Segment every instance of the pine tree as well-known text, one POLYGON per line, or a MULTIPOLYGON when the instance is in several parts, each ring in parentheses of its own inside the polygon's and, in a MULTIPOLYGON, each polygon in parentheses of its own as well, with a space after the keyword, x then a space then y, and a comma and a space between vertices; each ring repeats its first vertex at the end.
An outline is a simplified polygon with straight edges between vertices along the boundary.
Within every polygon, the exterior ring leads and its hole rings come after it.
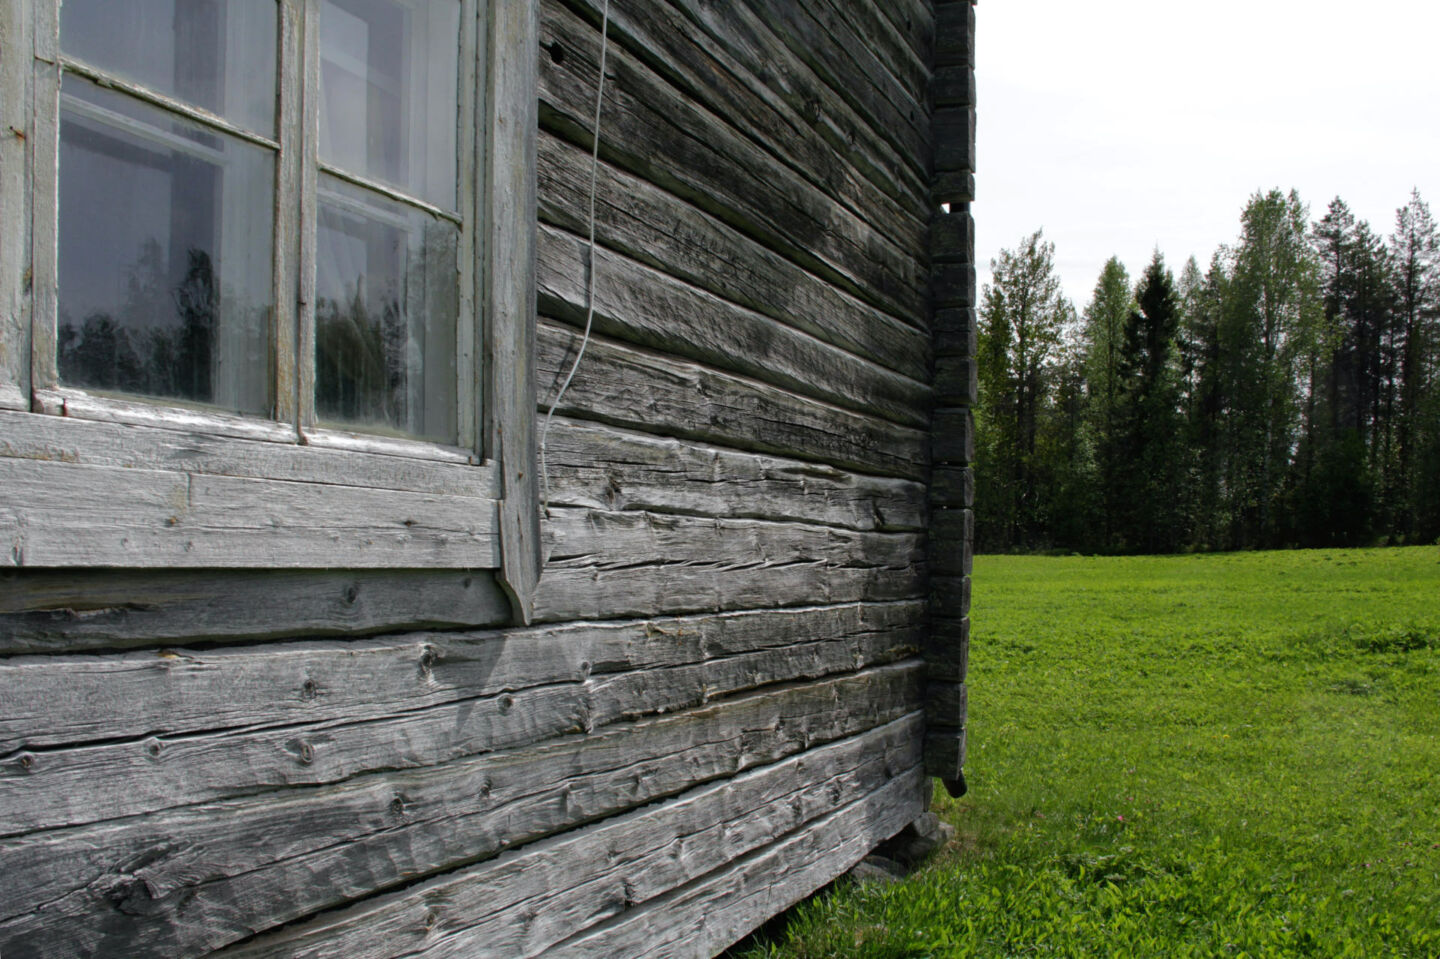
POLYGON ((1120 369, 1124 345, 1125 325, 1135 306, 1128 273, 1117 257, 1111 257, 1103 267, 1084 315, 1083 338, 1084 360, 1083 372, 1088 399, 1086 425, 1094 437, 1095 478, 1099 491, 1095 498, 1100 514, 1101 535, 1104 549, 1115 549, 1115 533, 1111 520, 1119 511, 1119 477, 1124 465, 1121 458, 1119 412, 1122 387, 1120 369))
POLYGON ((979 333, 980 401, 977 407, 977 542, 986 550, 1036 545, 1044 537, 1040 447, 1040 420, 1049 403, 1063 327, 1074 311, 1060 292, 1060 281, 1054 270, 1054 248, 1039 231, 1024 239, 1017 251, 1003 250, 991 264, 993 279, 983 290, 979 333))
POLYGON ((1395 323, 1399 386, 1394 422, 1394 450, 1395 484, 1400 494, 1396 531, 1403 539, 1427 541, 1440 534, 1440 453, 1440 404, 1433 395, 1440 389, 1440 242, 1433 217, 1417 191, 1413 191, 1407 205, 1397 210, 1395 231, 1389 241, 1395 291, 1395 323))

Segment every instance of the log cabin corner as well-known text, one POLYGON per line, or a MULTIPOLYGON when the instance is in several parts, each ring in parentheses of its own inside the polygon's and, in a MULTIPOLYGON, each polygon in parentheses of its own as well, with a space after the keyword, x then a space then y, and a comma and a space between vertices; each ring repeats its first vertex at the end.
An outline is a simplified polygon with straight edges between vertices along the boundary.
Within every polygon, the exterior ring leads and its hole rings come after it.
POLYGON ((972 514, 974 71, 973 0, 449 0, 9 0, 0 10, 0 957, 711 957, 843 873, 926 811, 933 776, 963 791, 972 514))

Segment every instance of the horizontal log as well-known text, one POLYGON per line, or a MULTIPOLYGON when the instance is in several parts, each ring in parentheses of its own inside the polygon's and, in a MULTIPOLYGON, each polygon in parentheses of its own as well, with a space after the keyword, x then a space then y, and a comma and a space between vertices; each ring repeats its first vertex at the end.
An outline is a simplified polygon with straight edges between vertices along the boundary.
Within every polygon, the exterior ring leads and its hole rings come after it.
POLYGON ((930 502, 933 508, 972 508, 974 501, 974 469, 966 466, 937 465, 933 471, 930 489, 930 502))
MULTIPOLYGON (((759 312, 916 380, 926 379, 929 339, 925 333, 828 283, 736 229, 637 176, 602 161, 597 172, 596 234, 598 243, 740 305, 759 312)), ((541 219, 579 234, 589 232, 583 199, 589 192, 590 154, 549 133, 539 134, 539 206, 541 219)))
POLYGON ((968 66, 944 66, 935 70, 931 83, 932 101, 936 107, 973 107, 977 105, 977 90, 974 70, 968 66))
POLYGON ((898 89, 904 92, 906 108, 913 103, 924 109, 928 105, 927 95, 931 73, 930 56, 923 55, 912 47, 906 37, 896 28, 895 17, 902 15, 901 7, 910 7, 905 13, 914 18, 924 18, 927 14, 917 11, 918 4, 904 0, 824 0, 823 4, 812 4, 819 10, 824 10, 824 17, 833 18, 825 24, 841 49, 832 54, 836 60, 853 56, 853 43, 858 42, 882 69, 898 83, 898 89), (855 38, 846 37, 837 27, 848 28, 855 38), (889 6, 889 15, 881 10, 889 6))
MULTIPOLYGON (((874 163, 851 165, 847 156, 857 145, 842 153, 807 123, 805 103, 795 103, 779 95, 773 86, 774 64, 763 65, 758 76, 725 45, 709 42, 682 10, 664 0, 633 0, 623 6, 610 7, 610 42, 624 44, 688 98, 728 124, 857 215, 879 227, 913 256, 923 255, 924 193, 917 178, 909 178, 915 189, 909 193, 893 178, 864 176, 878 172, 874 163)), ((596 24, 601 16, 599 0, 563 0, 596 24)), ((733 23, 737 12, 726 8, 723 20, 733 23)))
POLYGON ((926 685, 925 718, 927 728, 933 731, 938 727, 963 728, 966 723, 968 692, 968 686, 961 681, 931 679, 926 685))
POLYGON ((626 724, 528 749, 449 763, 441 767, 370 774, 325 787, 285 790, 96 825, 52 831, 0 843, 0 955, 27 957, 71 956, 103 948, 110 954, 160 953, 177 957, 197 956, 269 928, 394 886, 493 856, 501 850, 619 813, 895 720, 911 712, 919 696, 919 664, 911 661, 818 683, 784 686, 669 716, 626 724))
POLYGON ((727 865, 730 861, 764 847, 881 788, 919 763, 922 723, 916 714, 887 725, 687 793, 672 801, 534 844, 484 863, 265 936, 222 953, 223 959, 279 959, 283 957, 343 955, 350 959, 382 959, 389 956, 540 955, 560 941, 727 865))
POLYGON ((929 535, 929 562, 931 571, 939 575, 951 575, 968 576, 971 572, 974 529, 974 512, 968 509, 941 509, 933 509, 930 516, 929 535))
POLYGON ((0 570, 0 654, 131 647, 195 641, 251 641, 303 635, 360 635, 404 629, 477 627, 510 622, 510 604, 490 572, 463 570, 228 570, 224 571, 0 570))
POLYGON ((956 206, 972 203, 976 199, 975 174, 970 171, 938 171, 931 180, 931 193, 932 203, 937 207, 943 204, 950 204, 953 210, 956 206))
POLYGON ((936 37, 935 67, 950 67, 975 68, 975 11, 973 2, 953 3, 937 3, 935 11, 936 37))
POLYGON ((938 680, 965 681, 968 673, 968 662, 970 619, 945 619, 935 618, 932 623, 923 648, 927 677, 938 680))
POLYGON ((974 357, 978 350, 978 319, 976 310, 972 307, 938 309, 935 314, 934 343, 937 356, 953 356, 974 357))
POLYGON ((971 106, 953 106, 936 109, 931 120, 934 139, 934 162, 937 171, 974 171, 976 164, 976 110, 971 106))
POLYGON ((6 505, 0 512, 0 561, 15 566, 54 567, 60 566, 313 568, 341 565, 354 568, 410 567, 473 568, 499 566, 496 501, 484 498, 274 480, 0 457, 0 487, 7 491, 6 505))
POLYGON ((944 729, 933 730, 926 734, 924 747, 925 763, 925 770, 928 775, 945 780, 948 788, 951 782, 964 782, 963 775, 967 752, 967 739, 966 732, 963 728, 958 730, 944 729))
MULTIPOLYGON (((787 390, 894 422, 917 427, 927 425, 931 390, 926 383, 899 375, 866 357, 858 357, 817 338, 615 253, 596 249, 593 325, 600 333, 722 370, 739 373, 787 390)), ((538 274, 540 308, 548 315, 566 317, 579 327, 586 323, 588 298, 586 241, 554 228, 542 226, 539 231, 538 274)))
POLYGON ((930 225, 930 252, 932 261, 973 265, 975 261, 974 219, 969 209, 952 207, 949 212, 938 211, 932 218, 930 225))
MULTIPOLYGON (((424 688, 392 705, 389 715, 372 698, 345 712, 332 707, 310 716, 289 707, 332 695, 290 653, 285 676, 303 670, 308 678, 277 702, 258 701, 251 716, 239 713, 227 702, 218 716, 181 730, 164 714, 153 714, 154 731, 126 740, 109 739, 94 745, 13 752, 0 763, 0 836, 138 815, 277 788, 321 785, 380 770, 423 768, 655 714, 673 712, 776 683, 815 679, 901 659, 917 652, 924 634, 918 625, 832 637, 793 629, 823 617, 769 618, 775 625, 792 627, 788 646, 768 636, 769 648, 718 655, 697 652, 691 660, 623 672, 595 674, 588 660, 576 665, 574 651, 561 660, 572 672, 555 683, 515 675, 504 685, 488 674, 484 693, 462 698, 461 690, 437 682, 436 672, 460 672, 444 664, 445 642, 413 642, 403 675, 417 677, 424 688)), ((76 694, 96 693, 100 702, 113 701, 124 686, 156 688, 155 671, 141 660, 136 671, 151 672, 151 683, 76 683, 49 698, 54 713, 74 717, 62 731, 31 716, 16 717, 37 731, 27 739, 44 743, 98 727, 80 720, 76 694)), ((584 653, 600 652, 593 644, 643 632, 633 625, 625 631, 576 628, 560 631, 584 653)), ((31 686, 55 686, 56 663, 15 669, 0 665, 0 678, 31 678, 31 686)), ((143 730, 145 724, 112 707, 115 720, 97 732, 112 735, 143 730)), ((162 686, 165 700, 179 703, 192 715, 198 701, 221 699, 212 685, 187 701, 162 686)), ((722 624, 702 622, 692 627, 715 642, 726 640, 722 624)), ((118 675, 108 662, 79 661, 99 674, 118 675)), ((649 635, 666 635, 678 627, 654 620, 649 635)), ((344 675, 360 683, 362 674, 348 663, 344 675)), ((658 642, 648 637, 635 643, 643 649, 658 642)), ((464 665, 475 671, 477 657, 464 665)))
POLYGON ((171 471, 218 476, 275 480, 331 486, 349 486, 432 494, 494 498, 499 496, 498 481, 491 467, 404 456, 281 442, 267 442, 190 430, 128 424, 95 422, 77 417, 0 412, 0 457, 97 467, 171 471))
POLYGON ((683 440, 654 436, 557 416, 547 436, 546 462, 550 503, 615 511, 633 510, 797 522, 867 531, 917 530, 924 526, 926 487, 912 481, 869 476, 797 460, 727 450, 683 440))
POLYGON ((926 100, 929 71, 914 73, 908 89, 871 48, 871 42, 849 25, 845 16, 827 4, 772 3, 767 0, 744 0, 744 5, 767 26, 837 94, 925 175, 930 146, 926 100))
POLYGON ((536 622, 746 609, 773 606, 907 599, 923 594, 925 554, 923 537, 906 533, 869 533, 785 523, 628 512, 552 509, 548 534, 549 557, 536 599, 536 622))
MULTIPOLYGON (((925 476, 927 433, 791 394, 773 386, 592 336, 558 412, 564 415, 598 420, 641 431, 712 443, 732 449, 789 456, 874 475, 920 480, 925 476)), ((541 408, 549 408, 578 351, 581 335, 570 327, 541 318, 537 338, 537 379, 541 408)))
POLYGON ((896 32, 909 44, 912 54, 921 65, 928 65, 934 61, 935 28, 933 4, 918 0, 872 0, 876 8, 889 19, 896 32))
MULTIPOLYGON (((633 172, 701 207, 825 279, 913 324, 923 324, 926 306, 923 259, 901 248, 885 232, 844 208, 822 191, 664 81, 620 46, 608 51, 601 153, 609 162, 633 172)), ((541 127, 589 147, 599 50, 597 31, 588 23, 554 2, 542 5, 541 42, 552 54, 540 59, 541 127)))
POLYGON ((935 575, 931 577, 931 614, 942 619, 961 620, 968 618, 971 592, 971 576, 960 577, 935 575))
POLYGON ((935 365, 934 384, 937 406, 972 406, 978 403, 978 367, 972 358, 963 356, 943 356, 937 358, 935 365))
POLYGON ((644 956, 656 959, 707 959, 768 920, 835 879, 924 812, 920 789, 927 783, 921 769, 906 772, 875 792, 836 811, 810 828, 741 859, 657 901, 628 911, 597 930, 585 932, 549 950, 547 957, 644 956))
POLYGON ((973 414, 969 408, 936 409, 932 418, 932 454, 936 462, 954 465, 966 465, 974 462, 975 455, 973 414))
POLYGON ((588 678, 639 670, 671 669, 816 643, 832 645, 852 661, 874 642, 888 643, 902 653, 915 645, 914 631, 924 619, 924 603, 920 601, 753 611, 715 615, 468 632, 425 632, 375 639, 325 640, 92 655, 23 656, 0 659, 0 687, 24 693, 5 700, 0 718, 0 754, 101 741, 187 735, 217 729, 281 727, 387 718, 436 706, 551 684, 581 684, 588 678))
POLYGON ((977 291, 976 272, 973 262, 963 263, 936 262, 932 268, 931 283, 932 297, 937 308, 964 308, 976 306, 977 291))

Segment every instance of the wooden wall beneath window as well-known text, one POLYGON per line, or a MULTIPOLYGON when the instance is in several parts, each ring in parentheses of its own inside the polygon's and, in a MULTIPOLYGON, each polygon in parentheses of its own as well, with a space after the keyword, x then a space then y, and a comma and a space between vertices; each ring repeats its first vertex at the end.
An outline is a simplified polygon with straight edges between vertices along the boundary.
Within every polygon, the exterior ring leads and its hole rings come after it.
MULTIPOLYGON (((962 745, 964 588, 944 596, 946 631, 930 633, 929 557, 968 587, 966 447, 969 305, 951 284, 944 330, 932 330, 931 260, 967 265, 932 227, 935 140, 929 94, 936 49, 969 37, 968 18, 939 18, 930 0, 612 0, 596 224, 598 242, 594 333, 546 440, 548 553, 531 628, 493 628, 505 604, 488 575, 424 572, 65 575, 0 578, 0 908, 0 956, 203 956, 710 956, 841 873, 921 813, 928 793, 924 749, 927 687, 962 745), (931 507, 948 510, 941 554, 926 542, 931 507), (946 467, 931 491, 931 444, 946 467), (937 419, 936 345, 945 359, 937 419)), ((600 0, 541 0, 538 366, 542 417, 579 350, 584 314, 590 131, 600 49, 600 0)))

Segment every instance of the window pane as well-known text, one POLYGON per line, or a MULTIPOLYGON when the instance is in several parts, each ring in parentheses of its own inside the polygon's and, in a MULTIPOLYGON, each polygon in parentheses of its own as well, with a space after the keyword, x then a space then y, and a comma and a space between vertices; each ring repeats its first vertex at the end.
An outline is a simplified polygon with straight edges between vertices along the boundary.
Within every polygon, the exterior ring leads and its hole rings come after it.
POLYGON ((457 253, 459 230, 456 224, 324 175, 319 183, 315 321, 316 410, 322 421, 371 431, 394 432, 449 443, 456 443, 456 322, 458 310, 457 253))
POLYGON ((270 0, 64 0, 61 17, 61 45, 64 52, 87 63, 222 116, 261 135, 275 135, 276 84, 277 5, 270 0))
POLYGON ((72 75, 63 78, 60 137, 58 366, 62 381, 75 386, 196 401, 242 412, 267 413, 271 405, 269 329, 272 305, 273 154, 208 130, 72 75))
POLYGON ((320 45, 321 51, 320 160, 338 169, 386 183, 443 208, 455 210, 457 185, 458 55, 460 28, 459 0, 324 0, 321 6, 320 45))

